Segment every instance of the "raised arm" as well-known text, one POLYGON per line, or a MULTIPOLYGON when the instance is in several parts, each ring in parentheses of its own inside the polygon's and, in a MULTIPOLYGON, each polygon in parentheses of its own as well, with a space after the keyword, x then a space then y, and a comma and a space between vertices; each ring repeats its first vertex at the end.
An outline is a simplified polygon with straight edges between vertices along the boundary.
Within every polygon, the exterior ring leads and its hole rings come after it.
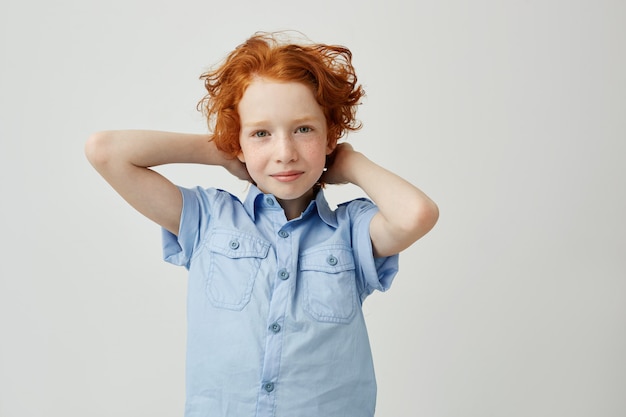
POLYGON ((150 131, 131 130, 129 131, 106 131, 93 134, 85 144, 85 153, 89 161, 110 185, 132 206, 141 213, 174 234, 178 234, 182 202, 182 197, 179 190, 174 184, 150 167, 172 163, 194 163, 223 166, 236 176, 243 179, 249 177, 245 168, 236 158, 230 158, 216 149, 207 135, 186 134, 150 131))
POLYGON ((432 229, 438 219, 439 214, 437 205, 419 189, 400 177, 376 164, 360 153, 353 150, 352 146, 346 143, 341 143, 335 149, 333 162, 323 179, 329 183, 352 183, 361 188, 374 202, 380 210, 373 218, 370 225, 370 235, 375 256, 379 257, 392 255, 404 250, 432 229))

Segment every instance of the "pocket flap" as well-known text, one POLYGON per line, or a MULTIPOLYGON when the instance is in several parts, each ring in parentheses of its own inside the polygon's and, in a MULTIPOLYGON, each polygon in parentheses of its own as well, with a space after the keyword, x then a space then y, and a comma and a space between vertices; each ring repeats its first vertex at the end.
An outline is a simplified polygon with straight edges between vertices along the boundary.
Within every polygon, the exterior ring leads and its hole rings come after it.
POLYGON ((270 244, 267 241, 251 235, 232 230, 216 230, 211 235, 208 242, 208 249, 212 252, 218 253, 230 258, 243 258, 247 257, 264 258, 267 256, 270 244))
POLYGON ((300 269, 303 271, 321 271, 329 273, 337 273, 355 269, 354 257, 351 248, 334 245, 321 248, 317 248, 313 251, 303 253, 300 258, 300 269))

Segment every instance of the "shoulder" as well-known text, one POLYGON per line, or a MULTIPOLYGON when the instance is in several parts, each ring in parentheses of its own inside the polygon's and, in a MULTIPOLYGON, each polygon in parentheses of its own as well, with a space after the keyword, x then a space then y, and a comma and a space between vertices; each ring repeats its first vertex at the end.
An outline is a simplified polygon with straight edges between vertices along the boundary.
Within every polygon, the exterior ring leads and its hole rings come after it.
POLYGON ((225 190, 211 187, 212 188, 204 188, 200 186, 189 188, 180 186, 178 187, 183 195, 183 198, 187 200, 197 200, 197 201, 211 204, 222 203, 242 204, 238 197, 225 190))
POLYGON ((181 215, 181 222, 196 224, 204 221, 200 219, 222 219, 234 217, 238 211, 243 211, 243 204, 236 196, 224 190, 213 188, 205 188, 198 186, 191 188, 179 187, 183 197, 183 207, 181 215))
POLYGON ((358 198, 353 200, 338 204, 336 210, 334 210, 334 216, 336 219, 336 223, 339 228, 347 228, 351 230, 351 234, 362 232, 369 234, 369 226, 372 219, 378 212, 378 207, 370 200, 366 198, 358 198))
POLYGON ((348 217, 353 218, 358 217, 367 213, 371 211, 373 215, 377 211, 377 207, 374 202, 367 198, 359 198, 352 200, 338 204, 337 209, 335 210, 337 217, 348 217))
POLYGON ((375 204, 370 200, 366 198, 358 198, 337 204, 336 208, 331 208, 322 190, 316 195, 317 210, 319 215, 326 224, 335 227, 345 227, 346 225, 350 226, 355 223, 356 219, 362 216, 371 210, 376 208, 375 204))

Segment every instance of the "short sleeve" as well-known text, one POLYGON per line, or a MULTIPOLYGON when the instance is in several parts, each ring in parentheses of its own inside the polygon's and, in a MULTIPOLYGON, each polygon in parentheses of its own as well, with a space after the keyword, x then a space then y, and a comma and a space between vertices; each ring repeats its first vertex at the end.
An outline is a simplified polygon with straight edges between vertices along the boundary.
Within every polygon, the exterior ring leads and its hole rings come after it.
POLYGON ((373 250, 370 235, 370 223, 374 215, 378 212, 378 208, 370 201, 365 199, 360 199, 352 202, 349 207, 352 220, 352 236, 353 248, 358 266, 357 276, 360 280, 360 297, 362 301, 375 290, 383 292, 389 289, 395 276, 398 272, 399 258, 398 254, 387 257, 375 258, 373 254, 373 250))
POLYGON ((190 261, 194 254, 196 248, 200 242, 201 233, 210 220, 210 208, 219 194, 213 189, 204 190, 200 188, 191 189, 179 187, 183 200, 183 204, 178 236, 162 228, 162 247, 164 260, 175 265, 184 266, 188 269, 190 261))

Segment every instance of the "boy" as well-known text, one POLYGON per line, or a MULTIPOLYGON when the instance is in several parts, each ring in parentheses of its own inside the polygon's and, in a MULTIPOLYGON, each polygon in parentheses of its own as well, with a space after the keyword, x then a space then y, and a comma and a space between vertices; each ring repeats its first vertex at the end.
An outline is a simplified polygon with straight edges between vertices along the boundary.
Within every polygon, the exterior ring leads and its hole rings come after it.
POLYGON ((346 143, 336 143, 347 131, 360 128, 355 118, 356 107, 364 93, 356 79, 349 50, 340 46, 284 44, 271 35, 257 34, 235 49, 218 68, 203 75, 208 93, 201 102, 213 134, 201 135, 143 131, 102 132, 93 135, 86 144, 86 154, 91 163, 122 197, 140 212, 163 227, 164 259, 189 270, 186 416, 366 417, 374 415, 376 388, 373 365, 361 304, 372 291, 388 289, 397 270, 398 254, 430 230, 438 219, 438 207, 416 187, 367 159, 346 143), (169 163, 197 163, 222 166, 234 175, 253 183, 244 202, 222 190, 178 187, 149 167, 169 163), (341 205, 334 211, 329 208, 322 190, 324 184, 354 183, 374 201, 359 199, 341 205))

